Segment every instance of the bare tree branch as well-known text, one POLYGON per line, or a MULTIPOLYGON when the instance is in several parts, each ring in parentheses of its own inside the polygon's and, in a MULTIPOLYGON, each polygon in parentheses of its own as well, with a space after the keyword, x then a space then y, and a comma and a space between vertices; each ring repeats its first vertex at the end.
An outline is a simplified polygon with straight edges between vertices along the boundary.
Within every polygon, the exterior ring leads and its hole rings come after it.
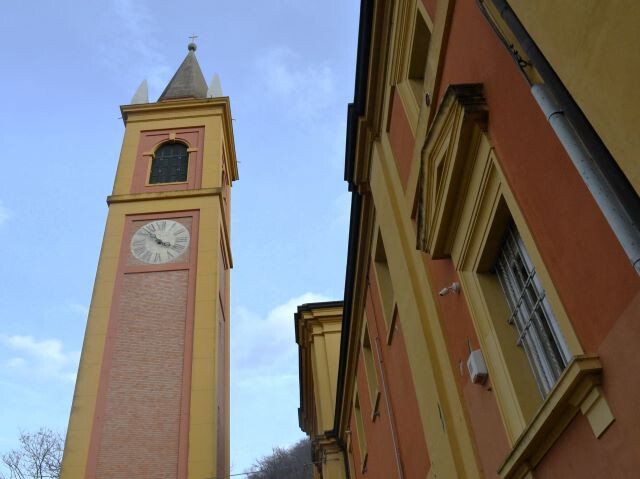
POLYGON ((42 428, 35 433, 21 432, 19 438, 20 447, 2 455, 2 461, 8 469, 10 474, 8 478, 0 473, 0 479, 59 479, 64 441, 59 433, 46 428, 42 428))
POLYGON ((248 473, 248 479, 313 479, 313 466, 311 459, 311 445, 309 439, 303 439, 288 449, 278 448, 274 448, 272 454, 264 457, 255 461, 252 469, 256 472, 248 473))

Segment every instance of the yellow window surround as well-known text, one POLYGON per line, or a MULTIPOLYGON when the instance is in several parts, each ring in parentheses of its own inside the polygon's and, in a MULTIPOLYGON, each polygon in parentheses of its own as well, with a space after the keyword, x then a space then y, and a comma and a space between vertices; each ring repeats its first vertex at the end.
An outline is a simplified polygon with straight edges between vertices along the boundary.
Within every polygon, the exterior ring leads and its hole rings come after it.
POLYGON ((537 464, 580 409, 588 419, 597 438, 601 436, 614 419, 599 386, 601 370, 597 357, 584 355, 573 329, 529 231, 525 220, 509 188, 485 131, 488 116, 482 95, 481 85, 450 85, 426 137, 422 157, 418 190, 417 246, 437 258, 450 257, 457 271, 479 341, 486 360, 498 406, 512 449, 500 470, 502 478, 525 477, 528 470, 537 464), (548 396, 542 400, 526 357, 516 345, 516 331, 506 322, 509 312, 505 297, 496 276, 492 271, 506 226, 511 219, 515 223, 538 274, 573 358, 548 396))
POLYGON ((388 263, 383 240, 379 227, 378 229, 375 241, 374 260, 374 268, 378 287, 378 291, 382 308, 384 322, 387 329, 388 340, 392 334, 390 334, 395 306, 395 297, 388 263))
POLYGON ((426 136, 418 182, 417 247, 431 254, 434 259, 449 256, 456 226, 459 221, 463 202, 470 177, 468 172, 473 166, 476 151, 486 123, 487 113, 481 85, 477 84, 453 85, 448 88, 441 105, 426 136))
POLYGON ((421 109, 425 102, 424 97, 427 91, 425 86, 427 62, 431 49, 431 33, 435 27, 422 2, 411 0, 404 0, 397 3, 394 21, 394 34, 390 64, 390 84, 396 86, 396 91, 401 99, 413 133, 415 134, 421 109))

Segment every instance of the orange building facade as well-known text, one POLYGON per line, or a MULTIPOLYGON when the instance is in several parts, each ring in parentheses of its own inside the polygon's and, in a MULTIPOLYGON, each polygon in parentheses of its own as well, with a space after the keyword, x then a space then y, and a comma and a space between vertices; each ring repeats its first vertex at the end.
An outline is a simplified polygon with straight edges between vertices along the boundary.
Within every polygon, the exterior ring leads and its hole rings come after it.
MULTIPOLYGON (((637 160, 640 96, 632 86, 640 61, 626 48, 640 40, 634 21, 640 19, 640 7, 609 2, 568 2, 509 0, 362 0, 355 95, 348 112, 345 178, 353 197, 332 426, 324 429, 301 418, 301 426, 316 443, 317 477, 344 477, 322 474, 324 439, 341 449, 345 478, 477 478, 635 477, 640 469, 640 417, 635 409, 640 399, 640 382, 633 380, 640 361, 634 350, 640 338, 640 201, 640 164, 637 160)), ((304 357, 301 343, 301 384, 312 384, 322 365, 304 357)), ((301 386, 301 409, 311 414, 323 391, 301 386)))

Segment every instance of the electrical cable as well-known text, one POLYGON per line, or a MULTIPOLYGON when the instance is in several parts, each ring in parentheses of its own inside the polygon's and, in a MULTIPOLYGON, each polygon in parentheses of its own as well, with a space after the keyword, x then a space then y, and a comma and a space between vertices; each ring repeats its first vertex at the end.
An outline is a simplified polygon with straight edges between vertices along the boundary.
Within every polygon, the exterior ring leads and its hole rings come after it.
MULTIPOLYGON (((306 463, 299 465, 279 468, 271 472, 276 472, 301 468, 309 466, 321 464, 328 461, 337 461, 340 459, 326 459, 323 461, 318 461, 306 463)), ((223 476, 215 476, 204 478, 207 479, 225 479, 233 477, 243 476, 247 476, 251 474, 254 474, 266 471, 266 469, 256 469, 258 470, 249 471, 241 473, 236 473, 223 476)))
POLYGON ((520 54, 513 43, 509 41, 507 37, 501 29, 498 22, 494 18, 492 14, 486 6, 484 0, 475 0, 481 12, 500 41, 505 47, 514 59, 518 66, 521 73, 524 77, 527 83, 531 86, 534 83, 527 73, 525 68, 532 65, 530 61, 524 59, 520 54))

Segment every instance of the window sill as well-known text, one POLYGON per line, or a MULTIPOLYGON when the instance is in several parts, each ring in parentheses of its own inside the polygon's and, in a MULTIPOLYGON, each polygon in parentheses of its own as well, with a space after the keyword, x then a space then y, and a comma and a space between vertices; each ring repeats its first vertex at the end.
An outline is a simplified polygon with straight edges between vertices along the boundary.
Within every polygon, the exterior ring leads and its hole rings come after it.
POLYGON ((184 184, 188 184, 188 180, 184 180, 186 181, 166 182, 151 183, 147 181, 145 184, 146 189, 147 188, 152 188, 157 186, 178 185, 184 184))
POLYGON ((501 478, 516 479, 527 477, 540 461, 570 423, 579 410, 587 417, 596 438, 600 437, 614 420, 613 416, 600 387, 602 367, 598 357, 594 355, 583 355, 574 357, 529 424, 517 440, 498 471, 501 478))

